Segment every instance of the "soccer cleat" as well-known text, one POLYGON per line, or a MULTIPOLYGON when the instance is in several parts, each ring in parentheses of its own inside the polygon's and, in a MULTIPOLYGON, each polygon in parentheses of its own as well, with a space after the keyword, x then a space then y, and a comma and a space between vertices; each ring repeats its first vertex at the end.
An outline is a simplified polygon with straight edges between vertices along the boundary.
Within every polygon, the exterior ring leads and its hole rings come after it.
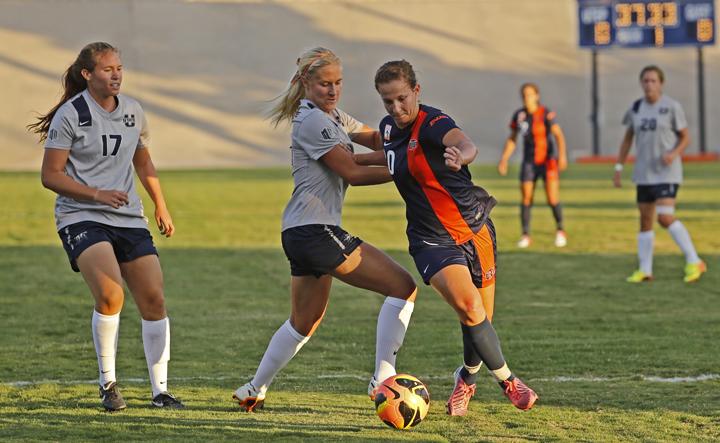
POLYGON ((446 414, 453 416, 463 416, 467 414, 469 402, 475 392, 476 388, 476 384, 469 385, 464 381, 460 374, 462 367, 461 365, 454 373, 455 387, 448 400, 446 406, 446 414))
POLYGON ((689 283, 697 281, 701 276, 701 275, 707 271, 707 266, 702 260, 696 263, 690 263, 686 264, 684 271, 684 282, 689 283))
POLYGON ((555 242, 555 246, 559 248, 565 247, 567 244, 567 237, 566 233, 562 230, 558 230, 556 233, 555 242))
POLYGON ((640 270, 636 270, 630 276, 626 278, 626 281, 630 283, 639 283, 653 280, 653 276, 651 275, 646 274, 642 271, 640 270))
POLYGON ((528 410, 533 407, 538 398, 537 394, 530 388, 526 385, 518 378, 515 377, 511 380, 507 380, 500 382, 500 386, 504 389, 504 394, 516 408, 523 410, 528 410))
POLYGON ((178 399, 174 396, 168 392, 160 393, 152 399, 151 405, 158 408, 181 409, 185 407, 183 403, 178 399))
POLYGON ((239 406, 247 412, 252 412, 258 409, 262 409, 264 406, 265 393, 258 391, 251 383, 247 383, 235 391, 233 395, 233 399, 238 402, 239 406))
POLYGON ((369 383, 368 388, 368 395, 371 401, 375 401, 376 394, 379 386, 378 387, 379 384, 376 379, 374 375, 373 375, 369 383))
POLYGON ((527 248, 529 247, 531 243, 531 239, 529 235, 522 235, 520 239, 517 244, 518 249, 519 248, 527 248))
POLYGON ((101 386, 99 389, 102 406, 109 412, 119 411, 127 408, 127 406, 117 386, 116 382, 110 382, 105 387, 101 386))

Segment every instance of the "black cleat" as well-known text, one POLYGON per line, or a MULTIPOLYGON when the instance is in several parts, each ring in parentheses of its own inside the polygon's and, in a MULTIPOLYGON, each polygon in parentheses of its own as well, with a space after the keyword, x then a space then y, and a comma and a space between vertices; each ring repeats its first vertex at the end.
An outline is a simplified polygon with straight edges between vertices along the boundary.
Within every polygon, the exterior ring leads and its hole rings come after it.
POLYGON ((117 386, 116 382, 110 382, 106 387, 100 386, 99 390, 102 403, 102 405, 109 413, 126 409, 127 406, 117 386))
POLYGON ((155 396, 152 400, 151 405, 158 408, 181 409, 185 407, 183 403, 178 399, 168 392, 163 392, 155 396))

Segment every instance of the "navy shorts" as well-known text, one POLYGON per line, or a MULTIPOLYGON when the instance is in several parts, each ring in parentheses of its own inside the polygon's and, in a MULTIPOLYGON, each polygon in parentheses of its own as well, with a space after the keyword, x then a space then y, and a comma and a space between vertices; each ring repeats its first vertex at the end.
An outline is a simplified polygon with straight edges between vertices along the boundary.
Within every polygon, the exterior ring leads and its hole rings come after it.
POLYGON ((659 199, 668 198, 675 198, 679 189, 680 184, 668 183, 661 183, 663 184, 645 185, 637 185, 637 194, 636 201, 639 203, 652 203, 659 199))
POLYGON ((411 248, 410 253, 423 280, 426 285, 430 285, 430 279, 438 272, 445 267, 452 264, 458 264, 468 266, 474 285, 478 288, 486 287, 495 283, 497 254, 495 228, 492 222, 489 218, 479 231, 468 241, 459 245, 429 245, 426 241, 422 247, 411 248))
POLYGON ((149 230, 142 228, 122 228, 91 221, 85 221, 69 225, 61 229, 58 233, 69 259, 71 267, 75 272, 79 272, 76 260, 84 250, 93 245, 105 241, 111 244, 118 263, 129 262, 146 255, 158 255, 149 230))
POLYGON ((559 170, 556 159, 550 159, 545 162, 540 164, 536 164, 531 162, 522 162, 520 170, 520 182, 535 182, 541 177, 545 183, 546 182, 559 179, 559 170))
POLYGON ((313 275, 318 278, 323 275, 329 273, 345 261, 347 257, 361 244, 362 240, 348 233, 338 226, 318 224, 313 224, 294 227, 284 230, 281 235, 283 250, 290 263, 291 276, 302 276, 313 275))

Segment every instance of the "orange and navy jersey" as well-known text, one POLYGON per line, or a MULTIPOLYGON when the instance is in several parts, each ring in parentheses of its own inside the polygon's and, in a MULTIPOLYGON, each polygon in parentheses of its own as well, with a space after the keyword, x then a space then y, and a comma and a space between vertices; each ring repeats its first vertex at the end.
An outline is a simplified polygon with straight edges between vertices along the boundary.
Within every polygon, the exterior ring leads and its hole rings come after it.
POLYGON ((526 108, 519 109, 513 115, 510 124, 510 128, 519 132, 522 136, 524 145, 523 158, 523 163, 544 164, 547 160, 557 158, 557 154, 551 133, 551 128, 555 121, 556 114, 541 104, 534 113, 530 113, 526 108))
POLYGON ((441 140, 449 131, 457 127, 453 119, 439 110, 425 105, 420 105, 420 111, 414 123, 402 129, 397 127, 391 117, 387 116, 381 121, 379 129, 383 137, 383 143, 389 169, 397 188, 406 204, 407 232, 411 251, 424 245, 458 245, 468 241, 480 230, 487 218, 487 214, 479 213, 478 188, 473 185, 468 167, 464 166, 457 172, 451 171, 445 164, 443 155, 446 149, 441 140))

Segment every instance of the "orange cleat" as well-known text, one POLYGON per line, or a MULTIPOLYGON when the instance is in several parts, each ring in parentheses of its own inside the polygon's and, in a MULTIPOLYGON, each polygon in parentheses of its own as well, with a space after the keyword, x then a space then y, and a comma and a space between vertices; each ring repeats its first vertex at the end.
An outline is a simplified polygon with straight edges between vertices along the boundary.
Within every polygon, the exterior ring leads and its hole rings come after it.
POLYGON ((264 402, 265 394, 257 390, 251 383, 248 383, 238 389, 233 393, 233 398, 239 405, 243 409, 247 412, 253 412, 257 409, 262 409, 264 406, 264 402))
POLYGON ((523 410, 527 410, 531 409, 538 398, 537 394, 530 388, 526 385, 518 378, 514 377, 511 382, 507 380, 499 383, 504 390, 504 394, 516 408, 523 410))
POLYGON ((464 381, 460 375, 461 366, 454 372, 455 385, 454 389, 446 405, 446 414, 453 416, 463 416, 467 414, 469 402, 475 392, 476 388, 476 384, 469 385, 464 381))

